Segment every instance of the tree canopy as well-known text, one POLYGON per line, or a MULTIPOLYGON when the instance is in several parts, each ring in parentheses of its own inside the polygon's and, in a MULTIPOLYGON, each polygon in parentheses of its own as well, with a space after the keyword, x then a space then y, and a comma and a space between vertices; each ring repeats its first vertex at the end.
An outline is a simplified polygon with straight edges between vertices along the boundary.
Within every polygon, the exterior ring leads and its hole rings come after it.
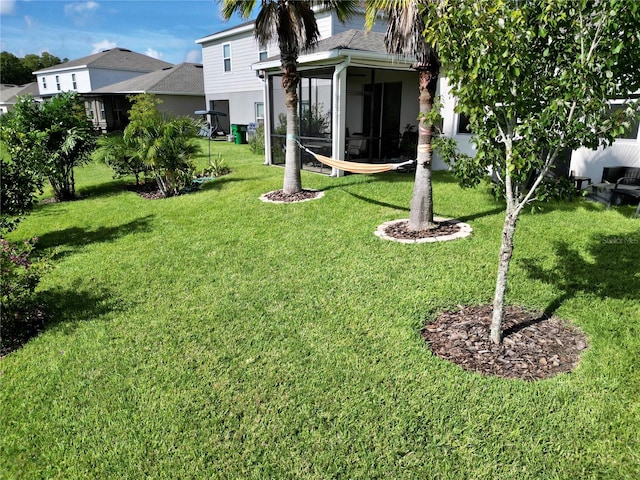
POLYGON ((494 308, 492 338, 497 344, 501 339, 501 327, 509 264, 512 253, 516 222, 522 209, 534 199, 541 183, 552 170, 561 152, 582 146, 593 148, 610 145, 638 115, 637 94, 640 86, 640 3, 622 0, 444 0, 431 4, 425 18, 427 40, 438 45, 446 76, 458 101, 457 109, 468 116, 477 152, 474 158, 456 155, 452 166, 465 185, 477 185, 490 168, 504 185, 506 212, 494 308), (622 103, 623 108, 611 115, 613 100, 622 103))
POLYGON ((69 60, 66 58, 62 60, 58 57, 44 51, 41 55, 33 54, 27 54, 24 58, 20 58, 11 53, 3 50, 0 54, 0 83, 22 85, 35 81, 36 77, 32 72, 45 68, 57 65, 69 60))

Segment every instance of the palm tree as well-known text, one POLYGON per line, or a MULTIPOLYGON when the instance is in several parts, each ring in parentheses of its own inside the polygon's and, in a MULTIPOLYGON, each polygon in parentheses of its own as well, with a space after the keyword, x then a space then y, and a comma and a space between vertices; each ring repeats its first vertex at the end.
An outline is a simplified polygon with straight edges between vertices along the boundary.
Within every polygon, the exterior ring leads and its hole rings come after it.
MULTIPOLYGON (((286 148, 283 192, 288 195, 302 191, 300 151, 296 143, 299 133, 298 108, 298 94, 299 76, 297 68, 297 62, 300 51, 308 50, 318 42, 319 32, 313 9, 320 7, 333 10, 341 22, 347 21, 355 12, 359 2, 355 0, 346 1, 332 0, 301 1, 285 0, 260 0, 260 8, 255 21, 255 37, 262 46, 266 46, 273 38, 277 38, 281 59, 282 85, 285 92, 286 114, 286 148)), ((259 2, 256 0, 222 0, 222 14, 228 21, 235 12, 247 20, 259 2)))
POLYGON ((427 43, 423 37, 424 25, 421 5, 430 0, 368 0, 366 4, 366 23, 368 30, 372 27, 378 14, 383 11, 388 17, 388 26, 385 38, 385 44, 389 53, 404 55, 415 55, 415 63, 411 66, 419 73, 419 117, 418 140, 416 159, 417 165, 408 228, 417 231, 434 228, 431 175, 432 171, 432 125, 427 116, 433 107, 440 68, 440 61, 435 47, 427 43))

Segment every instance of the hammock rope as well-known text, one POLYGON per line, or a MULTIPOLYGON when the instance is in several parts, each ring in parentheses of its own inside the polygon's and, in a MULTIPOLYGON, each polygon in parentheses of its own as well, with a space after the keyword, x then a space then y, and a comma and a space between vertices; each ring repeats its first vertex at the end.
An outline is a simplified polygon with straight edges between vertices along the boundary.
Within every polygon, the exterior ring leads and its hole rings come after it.
POLYGON ((396 170, 401 167, 414 163, 414 160, 410 160, 398 163, 389 163, 377 164, 354 162, 330 158, 312 151, 303 145, 296 139, 295 141, 299 147, 314 157, 318 161, 331 167, 353 173, 366 174, 373 174, 396 170))

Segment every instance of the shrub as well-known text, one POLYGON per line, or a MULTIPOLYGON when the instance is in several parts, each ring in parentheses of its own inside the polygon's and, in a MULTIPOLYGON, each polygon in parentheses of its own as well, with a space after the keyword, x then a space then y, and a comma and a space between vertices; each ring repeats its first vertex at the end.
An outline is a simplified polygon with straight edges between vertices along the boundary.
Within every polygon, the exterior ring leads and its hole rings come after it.
POLYGON ((3 352, 11 350, 20 345, 42 328, 44 316, 43 311, 37 303, 35 291, 40 281, 41 275, 49 265, 46 259, 33 259, 32 255, 37 238, 26 240, 21 243, 13 243, 1 238, 0 243, 0 271, 2 279, 0 305, 2 313, 1 347, 3 352))
POLYGON ((121 131, 113 134, 103 136, 99 138, 97 142, 98 148, 94 153, 93 157, 97 160, 108 164, 114 171, 114 178, 120 178, 129 175, 135 176, 137 186, 141 183, 141 178, 151 170, 145 162, 141 152, 138 147, 138 143, 135 138, 128 136, 125 137, 121 131))
POLYGON ((209 159, 208 164, 202 171, 199 176, 202 177, 217 177, 228 174, 230 170, 227 164, 220 153, 216 157, 209 159))
POLYGON ((75 198, 75 189, 74 168, 87 163, 95 144, 95 136, 91 122, 86 117, 83 101, 76 92, 65 92, 40 102, 29 96, 20 97, 13 110, 2 119, 2 140, 6 144, 12 158, 17 163, 15 152, 20 152, 20 156, 30 160, 29 168, 48 178, 57 201, 71 200, 75 198), (39 135, 37 141, 32 140, 34 135, 39 135), (25 143, 25 138, 30 140, 25 143))
POLYGON ((249 148, 252 153, 259 154, 264 154, 265 152, 264 129, 264 125, 259 125, 256 129, 254 134, 248 140, 249 148))
POLYGON ((197 140, 202 123, 189 117, 180 117, 172 118, 163 116, 157 109, 159 102, 153 95, 141 94, 130 98, 132 105, 130 112, 130 123, 124 130, 124 141, 135 143, 141 159, 154 177, 163 196, 167 197, 179 194, 182 189, 190 187, 192 182, 195 168, 191 158, 200 152, 200 146, 197 140))

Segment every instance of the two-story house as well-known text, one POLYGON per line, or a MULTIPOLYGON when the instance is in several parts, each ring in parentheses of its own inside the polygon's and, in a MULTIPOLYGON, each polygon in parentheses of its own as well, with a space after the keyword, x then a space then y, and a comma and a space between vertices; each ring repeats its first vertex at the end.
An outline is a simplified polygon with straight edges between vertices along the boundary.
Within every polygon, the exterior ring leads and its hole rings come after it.
MULTIPOLYGON (((418 76, 411 66, 411 59, 387 55, 383 41, 384 23, 376 24, 370 33, 364 32, 364 14, 356 15, 347 25, 343 25, 331 10, 321 10, 315 13, 320 35, 319 46, 310 52, 302 52, 299 58, 301 139, 307 144, 336 158, 355 157, 372 161, 400 156, 400 137, 406 129, 417 131, 418 98, 418 76)), ((225 112, 228 123, 253 123, 265 125, 267 152, 266 164, 283 164, 284 124, 284 97, 281 83, 279 52, 276 43, 261 48, 254 36, 254 21, 195 40, 202 46, 207 107, 225 112)), ((311 157, 303 158, 303 168, 320 169, 311 157)))
MULTIPOLYGON (((300 53, 298 64, 301 80, 299 90, 299 111, 301 140, 308 147, 338 159, 355 157, 368 162, 397 158, 411 151, 410 141, 417 128, 418 104, 418 74, 411 68, 412 58, 388 55, 384 46, 383 35, 387 22, 379 21, 370 33, 364 33, 364 16, 357 16, 347 25, 342 25, 331 11, 317 11, 316 16, 321 40, 313 51, 300 53)), ((250 22, 195 40, 202 46, 204 70, 205 93, 208 108, 223 111, 229 115, 225 118, 230 124, 263 123, 265 128, 266 164, 284 164, 284 96, 281 84, 280 62, 276 43, 261 49, 254 37, 254 23, 250 22)), ((603 166, 640 166, 640 135, 637 123, 609 148, 597 150, 581 149, 573 152, 566 168, 576 175, 590 177, 594 182, 599 181, 603 166)), ((456 99, 449 94, 450 89, 446 79, 440 78, 438 89, 443 104, 441 129, 444 134, 455 138, 461 150, 472 155, 474 151, 466 118, 455 112, 456 99)), ((303 168, 324 170, 309 156, 304 157, 303 168)), ((444 169, 447 165, 435 158, 433 169, 444 169)))
MULTIPOLYGON (((33 72, 36 76, 40 97, 47 98, 62 92, 73 91, 84 94, 100 88, 172 66, 170 63, 122 48, 114 48, 33 72)), ((124 121, 124 116, 128 108, 128 104, 123 97, 112 97, 106 102, 99 97, 94 97, 86 103, 88 117, 93 119, 97 129, 104 125, 119 124, 124 121)))

